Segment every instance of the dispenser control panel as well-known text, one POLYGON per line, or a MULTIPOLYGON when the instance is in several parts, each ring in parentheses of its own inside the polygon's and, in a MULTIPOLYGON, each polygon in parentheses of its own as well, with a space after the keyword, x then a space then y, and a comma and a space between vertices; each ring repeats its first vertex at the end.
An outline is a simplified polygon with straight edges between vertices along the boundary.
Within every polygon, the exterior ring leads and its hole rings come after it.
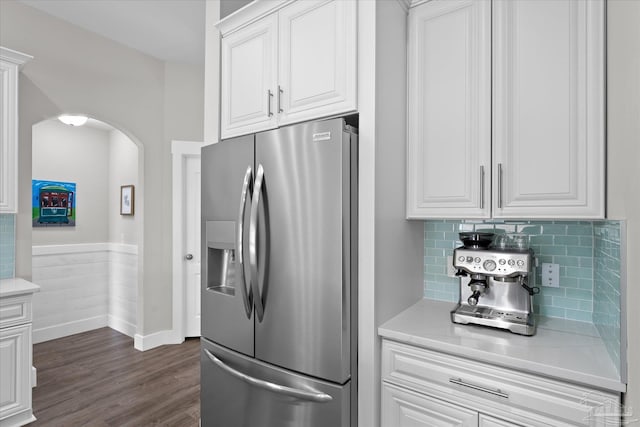
POLYGON ((533 257, 531 251, 517 252, 507 251, 479 250, 460 248, 454 250, 453 262, 454 268, 461 269, 472 274, 480 274, 498 276, 506 276, 527 275, 530 271, 532 267, 533 257))

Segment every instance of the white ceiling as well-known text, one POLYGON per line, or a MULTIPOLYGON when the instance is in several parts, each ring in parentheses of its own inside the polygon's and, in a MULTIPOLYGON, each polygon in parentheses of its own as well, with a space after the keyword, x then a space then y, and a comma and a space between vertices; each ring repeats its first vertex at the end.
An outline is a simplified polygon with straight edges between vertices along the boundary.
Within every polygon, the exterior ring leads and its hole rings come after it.
POLYGON ((172 62, 184 62, 194 64, 204 64, 204 54, 205 0, 18 0, 22 3, 31 6, 51 15, 162 60, 172 62))

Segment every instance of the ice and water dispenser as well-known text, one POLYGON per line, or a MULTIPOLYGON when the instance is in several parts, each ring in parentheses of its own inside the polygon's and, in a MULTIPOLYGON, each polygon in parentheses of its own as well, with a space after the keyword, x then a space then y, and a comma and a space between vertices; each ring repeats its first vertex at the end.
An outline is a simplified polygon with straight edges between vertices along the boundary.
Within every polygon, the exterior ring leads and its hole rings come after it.
POLYGON ((233 221, 206 221, 206 250, 207 276, 206 290, 218 292, 229 295, 235 295, 235 267, 236 263, 235 244, 235 227, 236 223, 233 221))

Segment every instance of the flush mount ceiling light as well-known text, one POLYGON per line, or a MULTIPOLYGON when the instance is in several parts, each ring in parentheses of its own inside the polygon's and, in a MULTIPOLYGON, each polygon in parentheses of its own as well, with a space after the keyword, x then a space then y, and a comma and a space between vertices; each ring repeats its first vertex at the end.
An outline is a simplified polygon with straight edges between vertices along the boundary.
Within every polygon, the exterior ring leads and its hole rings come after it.
POLYGON ((83 125, 87 122, 88 118, 87 116, 79 115, 61 115, 57 118, 63 123, 72 126, 81 126, 83 125))

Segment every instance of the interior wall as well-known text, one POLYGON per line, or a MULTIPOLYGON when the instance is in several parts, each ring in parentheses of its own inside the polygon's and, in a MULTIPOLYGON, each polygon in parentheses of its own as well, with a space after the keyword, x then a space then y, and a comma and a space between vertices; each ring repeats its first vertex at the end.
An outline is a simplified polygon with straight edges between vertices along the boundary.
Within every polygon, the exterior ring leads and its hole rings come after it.
POLYGON ((640 411, 640 333, 640 311, 635 308, 634 302, 640 301, 640 287, 636 286, 631 279, 635 276, 633 260, 640 259, 640 196, 638 190, 638 179, 640 152, 640 53, 640 2, 623 0, 608 0, 607 7, 607 112, 608 214, 609 219, 627 219, 627 261, 622 267, 628 281, 627 292, 628 309, 622 309, 627 315, 628 333, 628 392, 625 397, 627 409, 634 409, 632 418, 637 418, 640 411))
MULTIPOLYGON (((143 215, 144 224, 138 239, 140 268, 137 329, 141 336, 172 329, 171 314, 171 198, 170 139, 202 140, 203 122, 185 135, 165 135, 165 127, 181 132, 202 117, 189 115, 191 111, 202 107, 202 89, 199 97, 177 100, 189 105, 172 105, 172 116, 165 116, 165 92, 169 88, 202 84, 202 80, 184 81, 165 78, 165 63, 156 59, 74 26, 13 0, 1 0, 0 5, 0 38, 4 46, 33 55, 34 59, 23 68, 20 76, 19 99, 19 194, 31 194, 32 125, 63 113, 81 112, 120 129, 138 145, 140 170, 144 170, 137 193, 136 215, 143 215)), ((16 276, 31 279, 31 216, 30 199, 22 197, 16 219, 16 276)))
POLYGON ((109 132, 108 175, 108 195, 109 199, 108 220, 108 242, 137 245, 138 239, 138 230, 141 216, 136 214, 136 206, 137 202, 136 189, 140 189, 138 181, 138 148, 127 136, 120 131, 115 129, 109 132), (120 215, 120 193, 122 185, 134 185, 134 216, 120 215))
POLYGON ((229 15, 239 9, 250 3, 253 0, 220 0, 220 19, 221 19, 229 15))
MULTIPOLYGON (((76 225, 72 227, 51 226, 47 227, 33 227, 32 232, 32 246, 105 242, 108 240, 107 216, 110 208, 108 182, 108 163, 104 160, 109 158, 109 135, 107 131, 86 127, 71 127, 54 119, 41 122, 33 127, 32 179, 72 182, 76 184, 76 225)), ((30 191, 28 197, 32 201, 33 196, 30 191)))

